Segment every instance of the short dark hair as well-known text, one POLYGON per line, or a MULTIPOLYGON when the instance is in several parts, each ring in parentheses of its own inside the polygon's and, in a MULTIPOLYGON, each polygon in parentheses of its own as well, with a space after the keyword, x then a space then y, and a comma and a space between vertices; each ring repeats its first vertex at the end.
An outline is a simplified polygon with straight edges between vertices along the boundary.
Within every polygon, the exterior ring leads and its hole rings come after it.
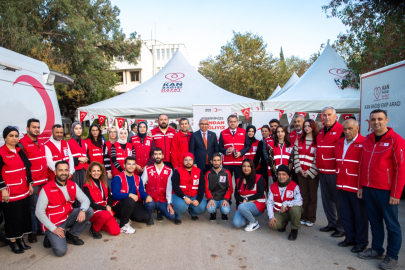
POLYGON ((269 125, 272 123, 278 123, 276 124, 280 125, 280 121, 277 119, 271 119, 269 123, 269 125))
POLYGON ((131 130, 133 130, 137 125, 138 124, 134 123, 131 125, 131 130))
POLYGON ((59 161, 58 160, 55 164, 55 171, 56 171, 58 166, 64 164, 66 164, 69 168, 69 163, 67 161, 63 160, 59 161))
POLYGON ((384 113, 387 118, 388 116, 387 115, 387 111, 380 109, 376 109, 372 111, 371 110, 370 117, 371 115, 371 114, 376 113, 384 113))
POLYGON ((54 129, 59 128, 63 128, 62 125, 58 124, 56 124, 52 126, 52 131, 53 133, 54 129))
POLYGON ((236 118, 238 121, 238 117, 234 114, 232 114, 228 116, 227 121, 228 123, 229 121, 229 119, 232 118, 236 118))
POLYGON ((188 118, 182 117, 184 118, 180 118, 179 123, 179 124, 183 121, 187 121, 189 124, 189 122, 188 118))
POLYGON ((177 124, 173 123, 171 123, 168 125, 177 130, 177 124))
POLYGON ((29 128, 32 122, 33 124, 33 122, 36 123, 34 122, 40 123, 40 121, 38 119, 32 118, 28 120, 27 123, 27 127, 29 128))
POLYGON ((125 159, 125 163, 124 163, 126 166, 127 161, 132 160, 130 161, 135 161, 136 164, 136 160, 135 157, 131 156, 130 156, 125 159))
POLYGON ((156 152, 160 152, 158 151, 162 152, 163 155, 163 149, 158 147, 157 147, 153 149, 153 154, 156 152))
POLYGON ((168 115, 164 113, 158 115, 158 119, 161 117, 159 116, 166 115, 164 116, 168 117, 168 115))
POLYGON ((222 159, 220 154, 219 153, 215 153, 212 155, 212 159, 210 160, 212 160, 216 157, 220 157, 222 159))

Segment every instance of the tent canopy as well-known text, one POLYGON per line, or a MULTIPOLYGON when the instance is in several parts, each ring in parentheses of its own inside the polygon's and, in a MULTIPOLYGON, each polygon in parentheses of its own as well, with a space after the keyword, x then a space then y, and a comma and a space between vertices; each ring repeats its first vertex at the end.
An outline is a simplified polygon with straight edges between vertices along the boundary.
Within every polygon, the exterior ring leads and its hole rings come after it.
POLYGON ((359 112, 360 100, 360 91, 352 88, 341 89, 342 82, 345 78, 347 67, 344 61, 332 48, 328 43, 321 55, 305 74, 284 92, 269 100, 263 102, 265 110, 272 109, 280 109, 289 111, 320 112, 323 107, 330 106, 334 107, 337 111, 342 112, 354 113, 359 112))
POLYGON ((279 94, 279 91, 282 89, 279 85, 279 83, 276 88, 273 92, 268 99, 268 100, 275 96, 278 92, 279 94))
POLYGON ((273 93, 269 98, 268 100, 269 100, 278 96, 279 96, 289 90, 293 84, 294 85, 297 82, 299 78, 297 74, 294 71, 292 75, 290 78, 287 82, 277 93, 273 93))
POLYGON ((155 116, 161 113, 172 115, 193 115, 192 104, 232 104, 232 111, 238 111, 244 108, 251 107, 260 107, 261 103, 260 101, 240 96, 225 90, 215 85, 206 79, 190 64, 179 50, 173 56, 171 60, 152 78, 133 89, 125 93, 109 99, 87 106, 78 108, 78 110, 97 115, 122 116, 135 116, 140 117, 155 116))

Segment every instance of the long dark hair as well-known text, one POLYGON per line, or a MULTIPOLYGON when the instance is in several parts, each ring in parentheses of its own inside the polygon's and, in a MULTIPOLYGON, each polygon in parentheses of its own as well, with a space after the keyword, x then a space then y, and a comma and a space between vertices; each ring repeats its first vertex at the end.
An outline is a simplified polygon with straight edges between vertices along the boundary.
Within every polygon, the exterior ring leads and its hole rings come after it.
POLYGON ((281 128, 284 132, 285 133, 284 142, 287 148, 291 146, 291 142, 289 137, 289 133, 286 127, 281 125, 277 127, 274 133, 274 146, 277 147, 278 147, 279 143, 278 141, 277 130, 281 128))
MULTIPOLYGON (((314 120, 310 119, 306 119, 303 124, 303 128, 306 122, 308 122, 309 123, 312 130, 313 143, 316 145, 317 141, 316 143, 317 136, 319 132, 319 130, 318 126, 314 120)), ((302 131, 300 139, 302 143, 304 143, 306 139, 306 134, 305 130, 302 131)))
POLYGON ((90 126, 88 134, 88 137, 95 146, 102 148, 103 144, 102 137, 102 132, 99 126, 99 125, 94 124, 90 126), (94 137, 91 132, 91 131, 93 127, 96 127, 99 131, 99 133, 97 137, 97 141, 95 141, 94 137))
MULTIPOLYGON (((89 184, 92 188, 92 179, 91 172, 94 167, 97 166, 99 167, 101 171, 101 175, 100 176, 99 181, 104 184, 104 186, 108 188, 108 186, 106 172, 104 167, 105 166, 98 162, 92 162, 86 171, 85 176, 85 183, 89 184)), ((104 196, 108 197, 108 193, 104 196)))
POLYGON ((244 163, 249 163, 250 167, 251 167, 251 171, 250 175, 245 175, 242 169, 240 176, 240 180, 238 184, 238 188, 239 190, 242 184, 244 178, 245 179, 246 179, 248 189, 251 190, 253 189, 256 183, 255 182, 256 176, 255 167, 253 161, 250 159, 245 159, 242 163, 242 168, 244 163))

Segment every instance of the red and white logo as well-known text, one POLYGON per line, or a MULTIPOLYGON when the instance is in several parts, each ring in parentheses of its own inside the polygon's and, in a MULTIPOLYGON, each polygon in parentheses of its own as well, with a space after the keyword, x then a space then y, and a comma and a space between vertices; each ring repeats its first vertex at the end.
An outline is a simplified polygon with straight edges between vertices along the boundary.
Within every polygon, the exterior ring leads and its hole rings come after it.
POLYGON ((381 87, 375 87, 373 93, 374 93, 375 101, 376 101, 380 100, 381 92, 382 92, 381 87))
POLYGON ((124 118, 117 118, 117 124, 119 128, 122 128, 123 125, 125 120, 124 118))
POLYGON ((317 117, 318 113, 309 113, 309 118, 315 121, 317 117))
POLYGON ((289 190, 288 190, 286 192, 286 197, 289 198, 293 198, 293 194, 294 196, 293 191, 289 190))
POLYGON ((165 78, 169 80, 169 81, 176 82, 180 82, 181 79, 185 77, 185 74, 181 73, 169 73, 165 75, 165 78))
POLYGON ((81 111, 78 113, 80 113, 79 117, 80 121, 80 123, 82 123, 87 115, 87 112, 83 112, 81 111))
POLYGON ((246 108, 241 110, 243 114, 247 120, 248 122, 250 118, 250 116, 249 118, 250 114, 250 108, 246 108))
POLYGON ((344 121, 345 120, 346 120, 350 118, 352 114, 343 114, 344 121))
POLYGON ((300 115, 305 118, 307 113, 305 112, 297 112, 298 115, 300 115))
POLYGON ((284 110, 274 109, 277 111, 279 111, 279 121, 284 113, 284 110))
POLYGON ((102 125, 103 125, 104 122, 106 118, 106 116, 102 115, 98 115, 99 120, 99 124, 102 125))

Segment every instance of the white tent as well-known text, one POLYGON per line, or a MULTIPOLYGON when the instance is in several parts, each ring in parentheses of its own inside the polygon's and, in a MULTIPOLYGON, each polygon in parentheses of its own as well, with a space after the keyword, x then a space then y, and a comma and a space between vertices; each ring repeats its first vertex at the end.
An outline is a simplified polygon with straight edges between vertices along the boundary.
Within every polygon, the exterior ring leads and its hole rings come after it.
POLYGON ((282 88, 279 86, 279 83, 278 85, 271 95, 268 99, 268 100, 275 96, 282 88))
POLYGON ((345 78, 347 67, 344 61, 331 47, 328 43, 321 55, 305 74, 285 92, 269 100, 263 102, 264 110, 273 109, 279 109, 288 111, 319 112, 324 106, 333 106, 338 112, 359 112, 360 100, 360 91, 352 88, 341 89, 342 82, 345 78))
POLYGON ((294 71, 292 75, 290 78, 284 86, 277 93, 273 93, 269 98, 268 100, 276 97, 279 96, 289 90, 293 84, 294 85, 297 82, 299 78, 297 74, 294 71))
POLYGON ((97 115, 118 116, 133 116, 140 117, 155 116, 161 113, 172 115, 192 115, 193 111, 192 104, 232 104, 232 111, 239 111, 244 108, 261 107, 261 102, 256 100, 237 95, 227 91, 215 85, 203 77, 186 59, 180 51, 177 51, 169 62, 152 78, 135 88, 125 93, 109 99, 85 107, 81 107, 77 110, 97 115))

